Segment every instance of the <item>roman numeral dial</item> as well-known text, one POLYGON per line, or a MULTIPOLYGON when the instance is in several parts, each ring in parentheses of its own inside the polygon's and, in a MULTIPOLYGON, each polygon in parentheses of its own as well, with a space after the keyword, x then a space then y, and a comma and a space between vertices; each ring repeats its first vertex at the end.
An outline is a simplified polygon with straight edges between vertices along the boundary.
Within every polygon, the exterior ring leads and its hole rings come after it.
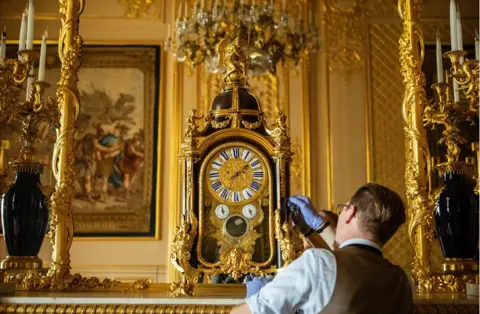
POLYGON ((268 183, 267 168, 263 158, 255 150, 240 146, 232 146, 223 149, 211 157, 208 163, 208 167, 205 173, 205 182, 212 195, 220 202, 232 205, 238 204, 239 205, 250 202, 258 197, 268 183))

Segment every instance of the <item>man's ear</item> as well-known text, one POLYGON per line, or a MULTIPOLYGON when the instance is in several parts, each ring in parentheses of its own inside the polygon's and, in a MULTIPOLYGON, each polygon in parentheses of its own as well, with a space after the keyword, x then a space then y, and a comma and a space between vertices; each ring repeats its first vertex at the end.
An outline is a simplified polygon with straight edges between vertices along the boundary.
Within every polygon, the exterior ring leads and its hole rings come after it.
POLYGON ((345 212, 346 220, 345 218, 345 223, 350 223, 355 216, 356 214, 357 209, 355 205, 349 205, 349 207, 343 211, 345 211, 345 212))

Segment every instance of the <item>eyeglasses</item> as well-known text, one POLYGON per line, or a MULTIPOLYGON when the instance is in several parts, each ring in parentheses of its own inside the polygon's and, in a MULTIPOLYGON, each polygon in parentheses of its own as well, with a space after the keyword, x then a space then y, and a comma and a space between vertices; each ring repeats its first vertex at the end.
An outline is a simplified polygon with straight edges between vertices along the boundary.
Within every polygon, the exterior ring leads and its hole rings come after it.
POLYGON ((339 215, 342 211, 343 210, 350 207, 352 205, 348 204, 337 204, 337 214, 339 215))

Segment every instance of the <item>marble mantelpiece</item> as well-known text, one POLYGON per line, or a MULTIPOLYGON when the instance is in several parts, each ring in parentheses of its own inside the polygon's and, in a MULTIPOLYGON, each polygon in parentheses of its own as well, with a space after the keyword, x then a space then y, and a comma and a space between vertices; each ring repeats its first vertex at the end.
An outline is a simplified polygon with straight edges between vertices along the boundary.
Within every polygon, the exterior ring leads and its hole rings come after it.
MULTIPOLYGON (((198 287, 195 297, 189 297, 169 298, 166 293, 167 285, 156 285, 147 291, 125 292, 73 292, 69 293, 57 292, 17 292, 11 295, 0 296, 0 313, 34 313, 38 314, 75 313, 91 314, 96 313, 107 313, 112 314, 123 313, 228 313, 234 306, 244 302, 244 287, 235 285, 226 289, 225 285, 210 285, 206 287, 198 287)), ((441 294, 415 294, 415 313, 479 313, 479 302, 478 297, 471 297, 464 294, 454 294, 445 293, 441 294)))

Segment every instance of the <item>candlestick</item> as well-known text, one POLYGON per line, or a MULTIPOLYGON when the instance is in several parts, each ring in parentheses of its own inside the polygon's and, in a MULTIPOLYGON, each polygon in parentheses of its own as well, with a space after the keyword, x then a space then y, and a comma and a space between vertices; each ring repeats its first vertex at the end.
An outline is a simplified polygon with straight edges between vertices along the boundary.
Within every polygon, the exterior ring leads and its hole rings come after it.
POLYGON ((457 40, 457 24, 456 17, 457 19, 456 8, 456 4, 455 0, 451 0, 450 3, 450 25, 451 45, 451 50, 456 50, 457 48, 458 41, 457 40))
MULTIPOLYGON (((461 15, 460 10, 458 4, 457 7, 457 16, 456 20, 457 36, 457 50, 463 50, 463 38, 462 34, 461 15)), ((464 61, 464 57, 460 57, 459 61, 461 65, 464 61)))
POLYGON ((26 31, 27 31, 26 27, 27 23, 27 8, 25 8, 25 10, 23 14, 22 15, 22 20, 20 29, 20 33, 18 49, 20 51, 25 50, 26 31))
POLYGON ((45 30, 43 37, 42 35, 42 40, 40 54, 39 70, 38 75, 38 81, 45 81, 45 72, 46 54, 46 46, 47 48, 46 40, 48 36, 48 26, 45 30))
POLYGON ((33 48, 34 25, 34 0, 29 0, 28 15, 27 34, 27 38, 26 49, 28 50, 32 50, 33 48))
POLYGON ((440 83, 444 82, 443 75, 443 67, 442 50, 441 43, 440 32, 437 28, 436 41, 436 56, 437 76, 437 82, 440 83))
POLYGON ((32 66, 29 73, 27 81, 26 92, 26 101, 29 101, 32 91, 32 86, 34 79, 34 67, 32 66))
POLYGON ((311 5, 309 8, 309 24, 313 24, 313 3, 309 4, 311 5))
POLYGON ((475 33, 475 59, 478 60, 480 59, 480 42, 478 30, 476 28, 475 33))

